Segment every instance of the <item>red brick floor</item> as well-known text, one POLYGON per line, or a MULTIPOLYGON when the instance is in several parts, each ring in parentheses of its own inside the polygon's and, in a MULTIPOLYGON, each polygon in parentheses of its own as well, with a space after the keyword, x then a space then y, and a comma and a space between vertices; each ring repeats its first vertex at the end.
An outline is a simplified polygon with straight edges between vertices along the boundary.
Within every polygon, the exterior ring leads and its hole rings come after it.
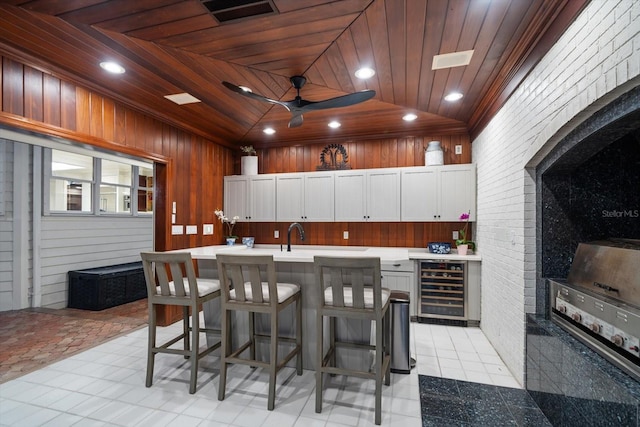
POLYGON ((51 309, 39 308, 0 312, 0 384, 97 345, 147 324, 147 299, 141 300, 100 311, 93 311, 73 309, 51 309))

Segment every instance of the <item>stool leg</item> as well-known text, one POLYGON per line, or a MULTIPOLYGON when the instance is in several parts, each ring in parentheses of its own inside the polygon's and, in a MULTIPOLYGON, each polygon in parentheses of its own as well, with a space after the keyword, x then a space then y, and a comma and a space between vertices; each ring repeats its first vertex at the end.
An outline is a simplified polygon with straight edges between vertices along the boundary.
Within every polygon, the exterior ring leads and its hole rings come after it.
MULTIPOLYGON (((194 394, 196 390, 197 375, 198 363, 199 341, 199 312, 197 306, 193 306, 191 312, 192 310, 192 325, 191 330, 193 335, 191 343, 191 367, 190 386, 189 393, 194 394)), ((185 338, 186 340, 189 334, 185 338)))
MULTIPOLYGON (((190 345, 189 322, 189 309, 187 306, 183 306, 183 331, 184 336, 183 338, 184 348, 185 352, 190 350, 190 345)), ((185 355, 185 359, 189 358, 189 356, 185 355)))
POLYGON ((302 303, 300 294, 298 294, 298 297, 295 303, 296 305, 296 326, 295 324, 296 332, 296 345, 298 349, 297 357, 296 361, 297 375, 302 375, 303 371, 302 350, 302 310, 301 303, 302 303))
POLYGON ((316 319, 316 367, 316 404, 315 413, 321 413, 322 407, 323 379, 322 362, 324 357, 323 344, 323 322, 324 318, 318 310, 318 315, 316 319))
POLYGON ((279 333, 278 328, 278 313, 276 312, 271 314, 271 337, 270 344, 269 379, 268 406, 268 410, 270 411, 274 409, 275 398, 276 378, 277 368, 278 362, 277 358, 278 336, 279 333))
POLYGON ((385 342, 385 338, 383 336, 383 332, 385 328, 383 322, 376 322, 376 338, 375 361, 375 425, 381 425, 381 399, 383 375, 384 375, 383 369, 383 355, 385 342))
POLYGON ((222 310, 221 323, 221 331, 222 335, 221 340, 220 367, 219 385, 218 400, 224 400, 225 396, 227 366, 226 357, 231 353, 231 320, 230 311, 223 308, 222 310))
MULTIPOLYGON (((249 312, 249 329, 250 351, 250 360, 256 360, 256 353, 255 330, 255 312, 249 312)), ((254 368, 257 366, 251 366, 254 368)))
POLYGON ((156 346, 156 309, 155 304, 149 303, 148 338, 147 360, 146 387, 150 387, 152 385, 152 381, 154 368, 154 364, 155 354, 154 349, 156 346))

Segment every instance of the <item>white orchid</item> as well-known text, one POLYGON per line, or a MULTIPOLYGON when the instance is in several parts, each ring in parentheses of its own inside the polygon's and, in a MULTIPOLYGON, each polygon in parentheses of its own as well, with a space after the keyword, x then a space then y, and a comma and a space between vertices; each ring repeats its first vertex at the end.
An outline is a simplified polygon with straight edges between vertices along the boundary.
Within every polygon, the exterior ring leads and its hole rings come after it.
POLYGON ((240 219, 239 216, 234 216, 231 220, 224 214, 223 210, 215 210, 214 213, 216 216, 222 223, 227 225, 228 233, 227 237, 238 237, 233 235, 233 229, 237 221, 240 219))

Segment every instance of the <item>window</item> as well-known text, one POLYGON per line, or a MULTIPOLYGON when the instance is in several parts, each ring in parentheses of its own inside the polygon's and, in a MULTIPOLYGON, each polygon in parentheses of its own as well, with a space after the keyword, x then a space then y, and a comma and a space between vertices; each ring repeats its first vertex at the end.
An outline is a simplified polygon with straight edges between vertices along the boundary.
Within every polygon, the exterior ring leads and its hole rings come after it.
POLYGON ((132 166, 127 164, 117 162, 108 160, 101 160, 101 167, 100 198, 100 212, 113 214, 128 213, 132 212, 131 200, 132 180, 132 166))
POLYGON ((49 211, 68 212, 92 212, 92 198, 93 176, 94 165, 92 157, 56 150, 52 150, 51 157, 51 174, 49 190, 49 211))
POLYGON ((50 149, 50 161, 45 160, 45 164, 50 166, 48 173, 49 185, 48 206, 44 208, 46 213, 77 213, 101 215, 135 215, 152 213, 153 197, 153 168, 151 164, 133 161, 115 159, 99 158, 88 155, 50 149), (131 196, 138 194, 137 198, 131 196))

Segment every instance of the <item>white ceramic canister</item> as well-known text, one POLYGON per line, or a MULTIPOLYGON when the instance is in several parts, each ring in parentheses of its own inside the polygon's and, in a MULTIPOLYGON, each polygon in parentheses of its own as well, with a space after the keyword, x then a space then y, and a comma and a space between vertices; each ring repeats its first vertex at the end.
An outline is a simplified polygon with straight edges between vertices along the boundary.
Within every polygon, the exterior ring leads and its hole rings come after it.
POLYGON ((427 148, 425 152, 425 165, 428 166, 443 165, 443 152, 439 141, 430 141, 427 148))

